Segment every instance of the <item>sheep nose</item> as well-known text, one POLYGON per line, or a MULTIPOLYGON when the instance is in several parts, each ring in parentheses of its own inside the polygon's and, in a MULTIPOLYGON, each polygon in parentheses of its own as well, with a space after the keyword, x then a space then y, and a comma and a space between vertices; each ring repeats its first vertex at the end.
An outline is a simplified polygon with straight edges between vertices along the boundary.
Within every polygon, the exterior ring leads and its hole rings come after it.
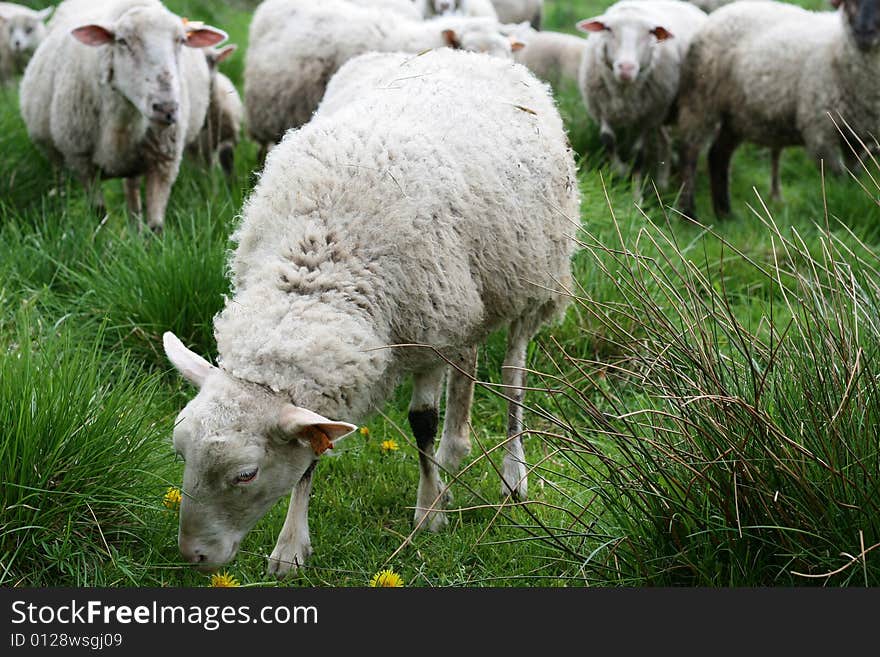
POLYGON ((207 556, 202 546, 199 545, 194 541, 184 538, 180 538, 179 543, 179 548, 182 556, 188 563, 195 564, 201 564, 207 561, 207 556))
POLYGON ((620 62, 617 66, 618 77, 624 81, 632 81, 636 75, 636 64, 629 62, 620 62))
POLYGON ((164 124, 171 125, 177 122, 178 110, 178 103, 173 101, 169 102, 152 103, 152 119, 164 124))

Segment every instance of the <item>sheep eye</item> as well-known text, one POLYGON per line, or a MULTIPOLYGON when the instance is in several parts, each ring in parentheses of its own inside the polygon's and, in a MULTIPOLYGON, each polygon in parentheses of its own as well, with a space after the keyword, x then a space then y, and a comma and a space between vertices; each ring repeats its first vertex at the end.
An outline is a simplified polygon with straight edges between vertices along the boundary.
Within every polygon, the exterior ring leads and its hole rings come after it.
POLYGON ((26 35, 27 34, 31 34, 32 33, 34 28, 32 27, 27 27, 25 30, 26 35))
POLYGON ((121 46, 127 47, 128 46, 128 42, 123 38, 116 38, 116 43, 121 46))
POLYGON ((235 480, 237 484, 248 483, 255 479, 259 468, 254 468, 253 470, 240 472, 236 477, 235 480))

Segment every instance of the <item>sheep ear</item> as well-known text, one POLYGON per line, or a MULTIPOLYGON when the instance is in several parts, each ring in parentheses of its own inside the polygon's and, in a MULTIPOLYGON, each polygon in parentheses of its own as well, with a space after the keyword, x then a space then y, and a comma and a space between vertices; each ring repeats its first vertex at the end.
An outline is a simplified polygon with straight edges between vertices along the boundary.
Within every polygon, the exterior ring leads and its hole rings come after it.
POLYGON ((672 38, 673 34, 661 26, 657 27, 650 31, 656 38, 658 42, 666 40, 672 38))
POLYGON ((509 37, 510 41, 511 49, 512 52, 516 52, 521 50, 525 48, 526 44, 513 37, 509 37))
POLYGON ((606 24, 597 18, 577 22, 576 27, 578 30, 586 33, 595 32, 600 32, 609 29, 606 24))
POLYGON ((196 387, 200 388, 209 374, 216 369, 206 360, 185 347, 176 335, 167 331, 163 336, 163 345, 168 358, 181 375, 196 387))
POLYGON ((213 57, 214 65, 218 65, 227 59, 237 50, 238 46, 235 44, 228 44, 221 49, 215 52, 213 57))
POLYGON ((48 7, 43 9, 36 12, 36 17, 41 21, 45 22, 51 15, 53 13, 54 7, 48 7))
POLYGON ((289 404, 285 404, 278 419, 278 427, 282 436, 287 440, 298 440, 309 443, 316 455, 321 455, 325 450, 333 448, 333 442, 340 439, 356 430, 357 426, 347 423, 330 420, 312 411, 289 404))
POLYGON ((71 33, 77 40, 86 45, 93 46, 101 46, 112 42, 116 39, 114 32, 105 27, 96 24, 92 24, 79 27, 72 30, 71 33))
POLYGON ((461 44, 455 31, 451 29, 443 30, 442 35, 448 47, 455 49, 461 49, 461 44))
POLYGON ((216 45, 227 39, 228 35, 223 31, 213 27, 199 24, 194 24, 193 28, 186 31, 186 40, 185 45, 194 48, 202 48, 216 45))

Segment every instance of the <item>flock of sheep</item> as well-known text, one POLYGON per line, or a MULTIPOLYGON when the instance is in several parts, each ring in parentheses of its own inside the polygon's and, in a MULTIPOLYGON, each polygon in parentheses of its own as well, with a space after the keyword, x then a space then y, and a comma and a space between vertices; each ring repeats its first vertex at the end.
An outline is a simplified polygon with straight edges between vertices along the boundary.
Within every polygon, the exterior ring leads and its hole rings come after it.
POLYGON ((269 561, 270 572, 282 576, 309 557, 308 504, 315 461, 386 400, 404 375, 414 379, 409 421, 419 449, 420 475, 415 508, 415 528, 440 529, 450 494, 439 471, 455 472, 470 449, 469 420, 478 345, 497 329, 508 330, 502 393, 510 401, 501 480, 502 496, 526 498, 528 473, 521 440, 526 346, 542 325, 560 316, 566 306, 581 206, 574 157, 549 85, 576 81, 614 167, 634 175, 634 188, 652 167, 658 187, 669 185, 677 139, 684 211, 692 214, 696 158, 708 140, 712 195, 717 213, 729 213, 728 172, 732 151, 744 140, 772 147, 774 191, 778 192, 778 152, 799 143, 837 173, 850 149, 827 115, 842 115, 856 134, 876 135, 880 114, 876 70, 880 62, 880 0, 840 0, 840 11, 810 12, 779 2, 737 2, 710 13, 681 0, 623 0, 577 26, 588 38, 541 31, 542 2, 535 0, 265 0, 253 12, 244 72, 244 102, 217 66, 234 51, 222 29, 176 16, 156 0, 64 0, 50 16, 0 2, 0 75, 8 77, 28 59, 20 86, 21 111, 31 138, 53 161, 73 171, 101 207, 100 179, 123 178, 130 216, 141 217, 141 183, 145 186, 147 227, 161 231, 169 196, 185 153, 209 166, 218 162, 231 174, 241 126, 261 148, 260 180, 244 206, 230 262, 233 292, 214 321, 219 357, 213 366, 166 332, 163 345, 171 362, 199 391, 175 422, 174 446, 185 462, 178 545, 187 561, 209 568, 233 559, 243 538, 277 500, 292 492, 288 516, 269 561), (434 448, 444 381, 446 406, 439 448, 434 448))

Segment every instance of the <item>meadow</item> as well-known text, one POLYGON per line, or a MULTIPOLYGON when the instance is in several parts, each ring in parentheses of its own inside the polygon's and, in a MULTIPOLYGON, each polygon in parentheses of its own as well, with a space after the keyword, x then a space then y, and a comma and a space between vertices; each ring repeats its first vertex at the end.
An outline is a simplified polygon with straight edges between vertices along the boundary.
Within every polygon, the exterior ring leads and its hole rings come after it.
MULTIPOLYGON (((498 387, 505 337, 497 334, 481 349, 472 427, 473 451, 453 486, 454 502, 446 532, 411 535, 419 457, 406 420, 410 386, 402 384, 391 402, 317 465, 310 517, 314 556, 306 566, 279 584, 264 571, 287 508, 284 499, 252 531, 227 571, 244 586, 365 586, 376 571, 392 567, 408 586, 880 586, 880 176, 880 167, 869 159, 848 177, 827 180, 799 148, 783 153, 783 202, 769 203, 769 153, 743 146, 733 161, 733 217, 718 223, 711 214, 703 160, 698 198, 702 224, 674 212, 675 193, 648 192, 637 206, 628 182, 614 177, 602 158, 597 132, 574 85, 555 91, 578 158, 583 201, 573 300, 564 322, 544 329, 530 347, 526 450, 532 470, 527 503, 499 503, 499 444, 506 431, 506 403, 498 387)), ((161 334, 168 329, 206 357, 217 353, 210 325, 228 290, 225 264, 237 216, 255 181, 257 147, 246 139, 238 146, 233 179, 186 162, 174 188, 162 236, 140 234, 129 226, 120 181, 105 182, 108 215, 96 218, 77 182, 56 173, 28 140, 14 87, 0 94, 0 586, 206 586, 210 578, 184 564, 177 551, 177 513, 162 502, 168 487, 180 486, 182 471, 169 442, 176 414, 195 392, 172 370, 162 351, 161 334)), ((240 90, 251 3, 166 0, 172 11, 222 27, 242 49, 223 67, 240 90)), ((608 0, 548 0, 544 28, 574 33, 575 21, 601 13, 608 0)))

